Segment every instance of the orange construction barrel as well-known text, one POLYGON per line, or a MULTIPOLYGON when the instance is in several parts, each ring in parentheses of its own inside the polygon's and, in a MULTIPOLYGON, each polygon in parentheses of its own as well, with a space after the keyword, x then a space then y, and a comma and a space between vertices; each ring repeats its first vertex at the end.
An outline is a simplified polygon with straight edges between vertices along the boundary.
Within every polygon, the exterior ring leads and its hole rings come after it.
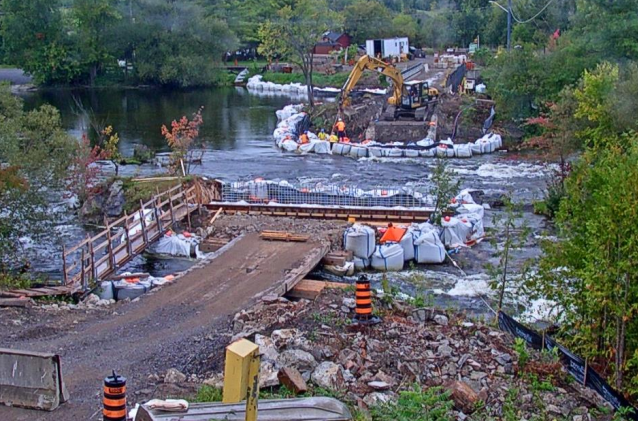
POLYGON ((105 378, 104 383, 103 410, 103 421, 126 421, 126 417, 127 413, 126 408, 126 377, 117 375, 113 369, 112 375, 105 378))

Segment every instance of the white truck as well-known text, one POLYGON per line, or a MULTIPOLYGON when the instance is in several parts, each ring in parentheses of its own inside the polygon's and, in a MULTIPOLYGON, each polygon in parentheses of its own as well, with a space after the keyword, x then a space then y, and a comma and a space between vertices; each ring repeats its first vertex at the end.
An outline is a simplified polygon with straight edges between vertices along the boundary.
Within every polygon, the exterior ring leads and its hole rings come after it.
POLYGON ((371 57, 379 58, 398 57, 404 54, 409 54, 409 42, 407 37, 398 37, 396 38, 366 40, 366 54, 371 57))

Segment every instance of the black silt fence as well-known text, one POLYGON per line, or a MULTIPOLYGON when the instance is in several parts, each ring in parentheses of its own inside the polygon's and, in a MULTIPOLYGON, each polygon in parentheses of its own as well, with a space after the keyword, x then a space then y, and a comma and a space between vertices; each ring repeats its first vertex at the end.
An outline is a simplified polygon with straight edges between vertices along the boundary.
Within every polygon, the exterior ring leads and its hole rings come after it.
POLYGON ((622 407, 633 409, 633 413, 627 415, 633 420, 638 421, 638 410, 630 404, 628 400, 613 388, 593 369, 588 366, 586 361, 576 355, 547 335, 543 336, 515 321, 514 319, 500 311, 498 315, 499 327, 501 330, 523 339, 533 348, 539 350, 545 349, 551 352, 554 348, 558 348, 558 355, 567 370, 579 383, 588 387, 594 390, 602 396, 616 411, 622 407))
POLYGON ((451 86, 454 93, 458 93, 461 84, 466 73, 466 64, 461 64, 447 77, 446 84, 446 88, 451 86))

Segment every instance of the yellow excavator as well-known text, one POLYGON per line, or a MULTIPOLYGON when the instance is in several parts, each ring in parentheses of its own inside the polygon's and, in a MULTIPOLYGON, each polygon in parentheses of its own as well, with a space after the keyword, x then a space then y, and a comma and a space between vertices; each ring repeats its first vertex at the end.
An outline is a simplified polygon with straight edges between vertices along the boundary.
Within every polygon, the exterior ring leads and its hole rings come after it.
POLYGON ((424 118, 429 104, 433 103, 438 98, 439 94, 438 89, 429 87, 428 81, 413 81, 405 82, 401 73, 395 66, 386 63, 376 58, 365 55, 358 60, 341 90, 341 108, 350 105, 350 93, 358 82, 366 69, 376 71, 386 76, 391 79, 392 83, 393 94, 388 99, 388 103, 382 115, 382 120, 393 121, 402 117, 410 117, 421 122, 424 118))

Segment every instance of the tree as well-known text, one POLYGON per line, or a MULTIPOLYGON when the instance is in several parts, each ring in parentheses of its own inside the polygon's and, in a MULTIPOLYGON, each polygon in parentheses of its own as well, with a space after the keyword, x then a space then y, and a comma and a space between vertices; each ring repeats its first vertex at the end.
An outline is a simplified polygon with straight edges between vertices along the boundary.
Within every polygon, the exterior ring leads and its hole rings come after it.
POLYGON ((61 10, 61 2, 57 0, 2 0, 1 6, 3 12, 1 30, 6 61, 20 67, 26 72, 31 74, 37 83, 69 83, 75 80, 80 72, 80 65, 72 53, 72 47, 65 35, 61 10))
POLYGON ((430 177, 432 185, 429 194, 435 199, 434 208, 430 219, 435 223, 440 224, 443 213, 447 210, 454 197, 458 194, 460 186, 460 180, 455 177, 453 171, 448 168, 448 162, 441 158, 437 158, 435 166, 430 177))
POLYGON ((414 40, 416 37, 418 32, 417 23, 411 15, 403 14, 397 14, 392 20, 392 25, 395 36, 402 36, 407 37, 411 40, 414 40))
POLYGON ((115 0, 74 0, 73 7, 73 15, 77 23, 78 38, 77 42, 84 66, 88 69, 90 85, 93 86, 99 71, 110 62, 113 66, 115 60, 110 54, 106 46, 105 36, 108 28, 117 20, 121 18, 115 7, 115 0))
POLYGON ((172 159, 175 173, 179 172, 180 166, 183 171, 183 175, 189 174, 191 164, 193 160, 194 147, 199 134, 199 128, 203 123, 202 114, 203 106, 192 116, 194 117, 190 120, 184 115, 179 121, 173 120, 170 131, 165 125, 162 126, 161 131, 169 146, 173 151, 173 155, 172 159))
POLYGON ((14 271, 28 266, 28 262, 41 248, 27 248, 28 243, 36 242, 43 247, 58 240, 53 224, 63 208, 51 206, 51 202, 60 197, 63 191, 69 157, 73 155, 78 143, 62 129, 58 111, 54 108, 46 105, 28 112, 24 112, 22 101, 11 94, 8 85, 0 85, 0 167, 0 272, 14 271))
POLYGON ((391 29, 392 18, 389 10, 380 2, 373 0, 357 0, 343 9, 344 26, 344 30, 353 37, 353 42, 360 44, 364 43, 368 39, 384 38, 391 35, 391 29))
MULTIPOLYGON (((272 27, 266 35, 270 36, 276 36, 283 42, 277 45, 279 53, 299 67, 304 75, 307 87, 310 107, 314 107, 314 99, 312 86, 313 64, 314 55, 313 50, 315 45, 320 39, 322 34, 330 28, 330 24, 335 20, 328 8, 325 0, 292 0, 278 12, 276 21, 272 22, 272 27)), ((268 39, 262 38, 261 43, 270 43, 268 39)))

